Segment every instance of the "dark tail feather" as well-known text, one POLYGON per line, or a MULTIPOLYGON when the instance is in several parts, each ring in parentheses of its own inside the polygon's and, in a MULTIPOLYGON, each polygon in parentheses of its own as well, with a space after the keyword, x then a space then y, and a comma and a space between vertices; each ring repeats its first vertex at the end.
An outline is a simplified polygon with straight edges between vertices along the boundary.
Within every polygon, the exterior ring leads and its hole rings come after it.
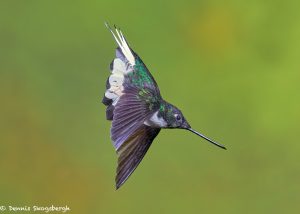
MULTIPOLYGON (((104 95, 102 99, 102 103, 106 106, 107 106, 106 111, 106 119, 109 120, 113 120, 113 118, 114 106, 112 105, 113 101, 113 100, 108 98, 104 95)), ((106 82, 106 89, 109 89, 110 88, 109 79, 109 77, 106 82)))

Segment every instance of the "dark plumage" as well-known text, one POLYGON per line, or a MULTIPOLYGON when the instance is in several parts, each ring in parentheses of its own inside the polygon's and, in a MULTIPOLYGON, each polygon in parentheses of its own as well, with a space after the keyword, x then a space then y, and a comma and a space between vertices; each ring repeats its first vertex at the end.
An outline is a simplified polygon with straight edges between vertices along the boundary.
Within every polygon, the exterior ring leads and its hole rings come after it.
POLYGON ((224 149, 225 147, 213 141, 201 134, 193 130, 179 109, 173 105, 167 102, 161 97, 159 87, 151 74, 140 58, 129 46, 121 31, 115 28, 115 34, 112 29, 106 24, 118 44, 116 51, 116 57, 110 65, 111 74, 106 83, 106 91, 101 103, 107 106, 106 111, 106 119, 112 121, 111 132, 111 137, 118 156, 118 163, 116 179, 116 188, 118 189, 128 178, 133 172, 141 161, 155 138, 162 128, 179 128, 188 130, 196 134, 214 144, 224 149))

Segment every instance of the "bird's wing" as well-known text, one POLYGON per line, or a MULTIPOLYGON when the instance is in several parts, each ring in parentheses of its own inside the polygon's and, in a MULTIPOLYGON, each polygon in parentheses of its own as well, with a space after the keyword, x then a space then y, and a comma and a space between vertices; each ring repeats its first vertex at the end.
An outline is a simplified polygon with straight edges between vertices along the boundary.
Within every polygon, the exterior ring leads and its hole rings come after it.
POLYGON ((145 100, 143 96, 150 97, 154 99, 151 94, 151 91, 145 89, 141 91, 139 88, 133 87, 124 88, 123 95, 119 99, 115 107, 111 130, 111 138, 118 155, 118 164, 116 180, 117 189, 124 183, 136 168, 144 156, 151 144, 154 138, 156 137, 160 130, 159 128, 154 128, 144 125, 144 121, 150 117, 158 108, 158 104, 153 100, 145 100))
POLYGON ((136 168, 143 158, 150 146, 153 140, 158 134, 160 130, 159 128, 152 128, 145 125, 141 125, 122 145, 122 146, 118 148, 117 152, 118 156, 118 163, 116 179, 116 187, 117 189, 126 181, 136 168))
POLYGON ((142 125, 143 125, 146 120, 157 110, 159 106, 158 102, 155 97, 152 96, 150 91, 146 90, 140 91, 140 89, 133 87, 124 89, 123 94, 120 98, 114 109, 114 115, 111 128, 111 138, 116 149, 116 150, 142 125), (151 97, 147 100, 142 96, 151 97))
POLYGON ((106 114, 106 118, 109 120, 113 120, 114 114, 114 109, 120 98, 124 93, 124 89, 133 87, 141 89, 145 89, 149 91, 157 97, 160 97, 159 89, 153 77, 145 65, 139 57, 129 46, 124 36, 120 30, 116 29, 115 28, 115 32, 107 25, 108 28, 111 32, 118 46, 116 50, 116 58, 112 62, 110 66, 111 74, 107 80, 106 85, 106 91, 102 101, 107 107, 106 114))

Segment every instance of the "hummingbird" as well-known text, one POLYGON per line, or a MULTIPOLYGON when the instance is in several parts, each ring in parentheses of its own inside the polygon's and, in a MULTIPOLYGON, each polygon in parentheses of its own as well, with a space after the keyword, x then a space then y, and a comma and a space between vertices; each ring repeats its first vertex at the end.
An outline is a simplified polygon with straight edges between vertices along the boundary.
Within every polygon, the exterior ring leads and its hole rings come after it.
POLYGON ((116 189, 119 189, 134 171, 142 160, 155 138, 162 129, 185 129, 197 135, 211 143, 223 149, 227 149, 222 145, 212 140, 200 133, 192 129, 190 125, 178 108, 162 98, 159 88, 155 80, 140 57, 131 49, 120 28, 114 26, 114 30, 105 22, 106 26, 111 33, 117 45, 116 51, 116 55, 110 65, 110 69, 111 73, 106 82, 106 90, 102 102, 106 107, 106 119, 112 122, 110 136, 118 157, 118 163, 115 180, 116 184, 116 189))

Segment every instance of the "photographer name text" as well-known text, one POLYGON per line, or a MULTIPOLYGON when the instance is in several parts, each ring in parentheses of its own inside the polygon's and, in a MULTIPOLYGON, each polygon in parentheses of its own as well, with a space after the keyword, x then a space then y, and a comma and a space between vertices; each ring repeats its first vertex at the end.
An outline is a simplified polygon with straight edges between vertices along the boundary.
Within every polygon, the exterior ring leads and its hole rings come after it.
POLYGON ((13 206, 10 205, 6 206, 0 206, 0 212, 8 212, 6 211, 13 212, 38 212, 36 213, 41 212, 47 213, 54 212, 60 212, 64 213, 67 212, 71 210, 67 205, 65 206, 53 206, 55 205, 47 206, 35 206, 37 205, 31 206, 13 206))

